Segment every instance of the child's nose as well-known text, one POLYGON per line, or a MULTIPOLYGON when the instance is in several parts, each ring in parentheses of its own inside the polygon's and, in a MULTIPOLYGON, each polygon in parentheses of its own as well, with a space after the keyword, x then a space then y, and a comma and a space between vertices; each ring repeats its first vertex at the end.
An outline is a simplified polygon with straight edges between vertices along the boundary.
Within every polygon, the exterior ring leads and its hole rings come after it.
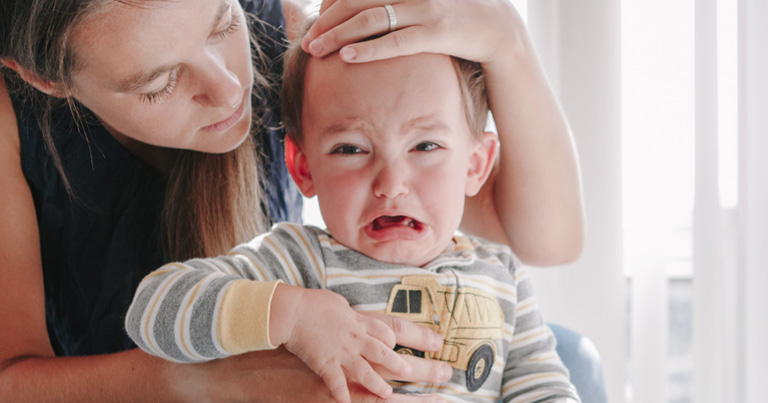
POLYGON ((409 191, 409 188, 406 179, 405 164, 396 162, 388 162, 382 166, 375 179, 373 186, 373 192, 376 197, 394 198, 407 195, 409 191))

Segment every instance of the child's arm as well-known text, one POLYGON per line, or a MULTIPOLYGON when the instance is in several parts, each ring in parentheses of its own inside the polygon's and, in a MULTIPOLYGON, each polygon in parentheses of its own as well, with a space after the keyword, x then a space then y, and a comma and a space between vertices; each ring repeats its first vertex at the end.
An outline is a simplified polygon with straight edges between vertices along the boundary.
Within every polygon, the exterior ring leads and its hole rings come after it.
POLYGON ((139 286, 126 318, 126 330, 139 347, 153 355, 179 362, 200 362, 251 351, 275 348, 282 344, 323 378, 337 401, 348 402, 347 377, 383 398, 389 397, 393 389, 372 369, 372 364, 406 378, 411 368, 392 349, 396 341, 393 331, 381 322, 352 310, 344 298, 328 290, 307 289, 279 283, 283 281, 310 286, 322 285, 323 268, 316 265, 319 251, 290 241, 297 235, 309 238, 298 226, 281 226, 271 233, 235 249, 230 255, 166 265, 146 277, 139 286))
MULTIPOLYGON (((506 359, 502 381, 502 398, 504 402, 578 402, 579 399, 574 386, 570 383, 568 371, 563 364, 555 350, 556 342, 554 335, 541 316, 526 269, 518 267, 514 272, 517 292, 517 301, 514 317, 514 333, 506 359)), ((512 318, 506 318, 507 322, 512 318)))

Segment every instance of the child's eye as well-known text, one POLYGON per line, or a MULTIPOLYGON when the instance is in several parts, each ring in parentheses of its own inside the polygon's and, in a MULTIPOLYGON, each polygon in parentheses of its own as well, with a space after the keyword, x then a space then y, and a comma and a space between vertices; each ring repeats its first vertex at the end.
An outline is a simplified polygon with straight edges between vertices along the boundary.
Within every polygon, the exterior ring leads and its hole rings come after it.
POLYGON ((363 150, 355 146, 351 145, 342 145, 335 148, 331 151, 331 154, 359 154, 363 152, 363 150))
POLYGON ((417 151, 425 151, 423 152, 432 151, 438 149, 440 146, 435 143, 431 142, 423 142, 419 144, 414 148, 417 151))

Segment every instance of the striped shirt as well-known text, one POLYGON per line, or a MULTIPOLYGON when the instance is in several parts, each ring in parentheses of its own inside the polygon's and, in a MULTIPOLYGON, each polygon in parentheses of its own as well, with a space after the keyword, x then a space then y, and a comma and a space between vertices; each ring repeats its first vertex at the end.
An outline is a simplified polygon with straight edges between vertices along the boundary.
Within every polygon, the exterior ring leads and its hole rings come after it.
POLYGON ((302 287, 327 289, 343 295, 355 310, 385 312, 423 324, 440 333, 445 342, 442 352, 426 354, 427 358, 444 360, 454 367, 451 381, 440 384, 412 383, 392 383, 396 393, 439 395, 449 402, 523 402, 547 402, 578 398, 567 372, 555 350, 555 338, 541 317, 526 270, 507 247, 472 237, 454 237, 455 249, 442 254, 423 267, 412 267, 378 262, 342 245, 317 227, 280 223, 268 233, 235 248, 226 256, 169 264, 148 275, 139 286, 126 319, 126 329, 136 344, 148 353, 178 362, 199 362, 260 349, 273 348, 266 335, 271 294, 277 281, 302 287))

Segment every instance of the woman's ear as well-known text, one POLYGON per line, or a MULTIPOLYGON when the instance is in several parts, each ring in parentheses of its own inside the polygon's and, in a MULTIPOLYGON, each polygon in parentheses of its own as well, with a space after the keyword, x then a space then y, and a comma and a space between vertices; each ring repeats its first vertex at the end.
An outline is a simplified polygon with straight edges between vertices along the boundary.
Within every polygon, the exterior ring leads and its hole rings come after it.
POLYGON ((305 155, 294 141, 291 134, 287 134, 285 138, 285 160, 286 166, 294 181, 297 185, 302 194, 306 197, 310 198, 315 195, 313 183, 311 175, 305 155))
POLYGON ((490 174, 494 166, 497 157, 498 143, 497 134, 490 132, 483 132, 478 138, 474 139, 474 144, 473 149, 469 157, 468 175, 465 190, 466 196, 475 196, 480 190, 490 174))
POLYGON ((0 62, 5 66, 13 70, 26 82, 38 90, 48 95, 56 97, 65 97, 59 86, 50 81, 43 79, 36 74, 18 65, 15 61, 8 59, 2 59, 0 62))

